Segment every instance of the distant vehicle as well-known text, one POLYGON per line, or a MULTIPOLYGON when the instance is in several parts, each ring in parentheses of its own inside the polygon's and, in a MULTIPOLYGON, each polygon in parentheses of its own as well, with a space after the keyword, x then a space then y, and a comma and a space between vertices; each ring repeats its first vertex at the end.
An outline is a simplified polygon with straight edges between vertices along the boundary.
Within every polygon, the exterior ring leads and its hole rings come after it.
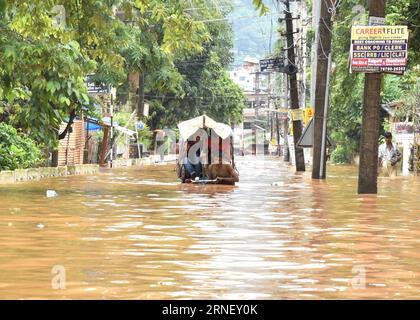
POLYGON ((217 122, 206 115, 204 115, 179 123, 178 126, 180 135, 179 148, 179 155, 176 166, 177 176, 181 179, 182 183, 209 184, 228 184, 233 185, 239 181, 239 174, 235 165, 233 147, 233 132, 231 127, 225 124, 217 122))

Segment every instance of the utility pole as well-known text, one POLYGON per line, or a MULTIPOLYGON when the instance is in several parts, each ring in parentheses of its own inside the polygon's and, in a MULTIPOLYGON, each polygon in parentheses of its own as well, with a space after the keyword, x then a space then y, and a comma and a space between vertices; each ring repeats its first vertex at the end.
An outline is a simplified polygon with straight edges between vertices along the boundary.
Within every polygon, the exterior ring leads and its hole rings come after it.
POLYGON ((301 63, 301 79, 300 83, 301 87, 301 108, 305 109, 306 107, 306 76, 307 60, 306 39, 306 35, 307 31, 305 26, 306 12, 306 4, 302 0, 300 9, 301 15, 300 23, 301 33, 302 31, 301 36, 300 38, 299 45, 300 56, 302 60, 301 63))
POLYGON ((137 116, 138 121, 139 120, 143 118, 144 108, 144 96, 145 78, 144 71, 141 71, 139 75, 139 79, 138 96, 137 116))
MULTIPOLYGON (((287 117, 281 116, 281 118, 277 111, 276 115, 277 127, 277 134, 278 152, 279 156, 282 155, 284 162, 289 162, 290 157, 289 156, 288 142, 287 135, 288 137, 289 123, 287 117), (283 134, 283 149, 281 152, 280 141, 280 130, 283 134)), ((287 76, 285 73, 281 73, 281 76, 279 77, 280 91, 279 89, 280 95, 280 109, 288 109, 288 99, 287 76)), ((283 61, 284 65, 288 64, 287 63, 287 59, 285 57, 285 48, 282 47, 280 57, 283 61)), ((283 12, 280 8, 281 1, 277 0, 278 5, 277 10, 279 14, 283 12)), ((281 22, 281 20, 278 21, 281 22)))
MULTIPOLYGON (((358 185, 358 194, 377 194, 378 151, 380 108, 380 96, 382 77, 381 73, 365 74, 364 104, 363 102, 362 131, 361 130, 360 152, 359 176, 358 185)), ((369 17, 385 17, 386 4, 386 0, 371 0, 369 3, 369 17)))
POLYGON ((329 80, 331 68, 332 54, 331 49, 332 31, 332 11, 327 1, 321 1, 321 10, 318 31, 317 65, 316 70, 316 81, 314 113, 314 130, 313 134, 314 138, 313 143, 313 160, 312 179, 326 179, 326 138, 327 112, 329 101, 329 80))
POLYGON ((276 129, 276 133, 277 151, 277 156, 281 156, 280 141, 280 130, 279 117, 279 113, 277 112, 275 113, 276 129))
MULTIPOLYGON (((287 117, 286 116, 283 122, 284 130, 284 159, 285 163, 290 161, 290 156, 288 144, 288 140, 289 122, 287 117)), ((289 94, 287 76, 285 73, 282 80, 283 80, 284 98, 285 103, 284 105, 286 109, 289 109, 289 94)))
POLYGON ((311 91, 310 104, 313 109, 315 105, 315 97, 316 79, 316 75, 318 56, 317 52, 318 48, 317 46, 319 42, 319 34, 318 30, 319 26, 320 16, 321 1, 316 1, 313 3, 312 16, 313 16, 312 21, 312 29, 314 30, 315 34, 314 42, 312 43, 311 54, 311 71, 312 69, 311 76, 311 91))
MULTIPOLYGON (((271 73, 270 71, 267 75, 268 85, 268 90, 267 105, 269 109, 268 113, 269 119, 270 132, 271 136, 271 141, 273 141, 274 137, 274 120, 273 107, 272 109, 273 103, 271 103, 272 96, 271 77, 271 73)), ((271 51, 270 54, 271 56, 271 51)))
MULTIPOLYGON (((285 14, 286 27, 287 49, 287 55, 289 64, 296 65, 295 46, 294 40, 293 21, 292 13, 290 11, 290 4, 289 0, 286 0, 285 3, 286 7, 285 14)), ((298 147, 297 144, 302 134, 302 125, 301 120, 297 119, 295 120, 292 115, 293 127, 293 132, 295 148, 295 153, 296 171, 305 171, 305 164, 304 157, 303 148, 298 147)), ((296 73, 292 73, 288 75, 289 81, 291 104, 291 108, 292 112, 299 109, 299 99, 298 90, 297 77, 296 73)))

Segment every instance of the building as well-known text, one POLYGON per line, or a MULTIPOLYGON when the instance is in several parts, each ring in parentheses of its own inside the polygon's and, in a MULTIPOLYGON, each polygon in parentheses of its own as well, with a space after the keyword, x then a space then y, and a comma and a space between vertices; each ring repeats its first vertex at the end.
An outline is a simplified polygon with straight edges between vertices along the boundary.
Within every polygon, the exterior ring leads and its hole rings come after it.
POLYGON ((230 72, 230 77, 243 91, 247 99, 248 104, 248 108, 254 108, 264 106, 268 106, 271 91, 270 86, 273 82, 269 73, 260 73, 259 60, 255 58, 248 57, 244 59, 243 64, 230 72))
MULTIPOLYGON (((82 120, 75 120, 65 138, 59 141, 58 156, 58 166, 75 165, 79 165, 84 163, 85 134, 84 122, 82 118, 82 120)), ((68 123, 62 123, 60 128, 60 132, 64 131, 68 123)))
POLYGON ((237 142, 236 146, 242 154, 257 152, 255 144, 266 144, 266 141, 271 139, 266 135, 270 132, 269 113, 269 109, 274 107, 271 90, 274 86, 274 79, 269 72, 260 73, 259 59, 248 57, 244 59, 243 64, 230 72, 230 78, 242 89, 247 100, 247 106, 244 110, 244 121, 235 127, 235 133, 237 142))

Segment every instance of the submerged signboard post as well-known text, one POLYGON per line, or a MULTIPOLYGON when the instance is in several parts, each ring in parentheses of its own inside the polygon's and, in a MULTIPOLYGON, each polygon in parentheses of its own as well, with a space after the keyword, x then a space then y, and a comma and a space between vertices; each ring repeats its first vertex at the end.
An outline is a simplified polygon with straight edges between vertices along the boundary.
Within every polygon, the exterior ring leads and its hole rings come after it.
POLYGON ((407 60, 408 26, 352 26, 352 33, 351 56, 351 72, 376 73, 385 72, 402 74, 406 70, 407 60))

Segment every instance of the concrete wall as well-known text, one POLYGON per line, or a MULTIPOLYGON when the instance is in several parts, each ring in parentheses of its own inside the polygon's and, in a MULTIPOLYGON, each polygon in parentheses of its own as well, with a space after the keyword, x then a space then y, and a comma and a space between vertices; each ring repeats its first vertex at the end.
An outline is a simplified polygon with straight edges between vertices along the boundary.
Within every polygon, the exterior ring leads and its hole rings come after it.
MULTIPOLYGON (((79 175, 95 174, 99 173, 99 165, 95 164, 84 164, 80 165, 72 165, 56 167, 48 167, 24 169, 19 169, 12 171, 0 171, 0 184, 8 184, 25 181, 36 181, 45 178, 79 175)), ((175 163, 176 155, 167 155, 162 159, 158 156, 152 156, 148 158, 136 159, 125 159, 113 160, 113 168, 150 165, 159 164, 166 164, 169 162, 175 163)))
POLYGON ((19 169, 12 171, 0 171, 0 184, 8 184, 17 182, 28 181, 34 180, 35 181, 45 178, 57 177, 64 176, 77 175, 94 174, 99 172, 99 166, 95 164, 86 164, 84 165, 78 165, 55 167, 47 167, 37 168, 23 169, 19 169))
POLYGON ((159 155, 151 155, 151 156, 147 158, 137 159, 121 159, 113 160, 112 165, 113 168, 125 167, 134 166, 139 166, 156 164, 172 162, 175 163, 177 157, 178 156, 174 154, 172 155, 165 155, 162 160, 159 155))

